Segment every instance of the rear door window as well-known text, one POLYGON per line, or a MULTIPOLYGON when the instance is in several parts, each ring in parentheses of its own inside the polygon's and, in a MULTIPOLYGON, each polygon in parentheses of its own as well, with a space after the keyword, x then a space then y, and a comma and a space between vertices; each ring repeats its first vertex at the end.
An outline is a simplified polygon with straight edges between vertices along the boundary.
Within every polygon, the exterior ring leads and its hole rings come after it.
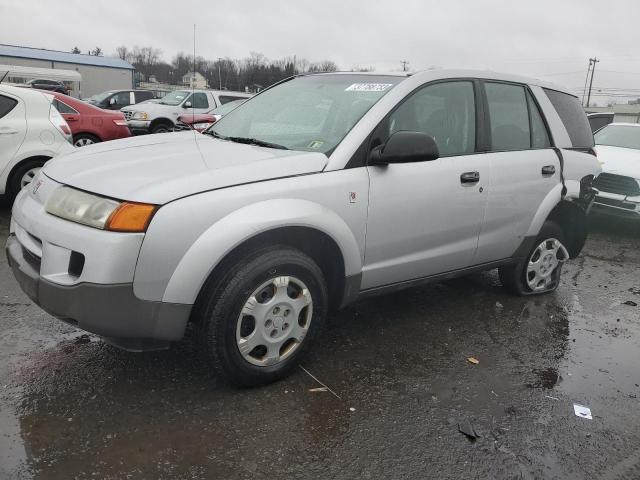
POLYGON ((563 123, 567 131, 573 147, 580 148, 589 148, 594 146, 594 141, 592 131, 586 115, 582 106, 578 98, 568 94, 545 88, 544 91, 551 102, 563 123))
POLYGON ((497 151, 522 150, 529 149, 531 145, 531 132, 529 118, 529 113, 525 87, 520 85, 486 82, 485 87, 489 110, 492 150, 497 151))
POLYGON ((16 106, 18 102, 14 99, 7 97, 3 95, 0 95, 0 119, 6 115, 16 106))
POLYGON ((136 91, 135 94, 135 103, 140 103, 140 102, 154 98, 153 92, 151 91, 136 91))
POLYGON ((204 93, 197 92, 199 93, 194 93, 191 100, 192 102, 192 107, 195 108, 208 108, 209 104, 207 99, 207 95, 204 93))

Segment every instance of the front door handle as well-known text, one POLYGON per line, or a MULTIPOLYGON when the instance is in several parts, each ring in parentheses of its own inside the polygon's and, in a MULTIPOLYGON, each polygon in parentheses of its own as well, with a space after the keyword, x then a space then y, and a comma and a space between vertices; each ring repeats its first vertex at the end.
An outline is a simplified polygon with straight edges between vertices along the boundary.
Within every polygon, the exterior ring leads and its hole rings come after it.
POLYGON ((543 166, 541 172, 543 176, 550 176, 554 174, 555 174, 556 170, 554 165, 545 165, 547 166, 543 166))
POLYGON ((460 179, 461 183, 475 183, 479 182, 480 176, 479 172, 475 171, 470 171, 472 172, 465 172, 460 175, 460 179))
POLYGON ((18 132, 18 130, 15 130, 6 128, 4 129, 0 129, 0 134, 17 134, 18 132))

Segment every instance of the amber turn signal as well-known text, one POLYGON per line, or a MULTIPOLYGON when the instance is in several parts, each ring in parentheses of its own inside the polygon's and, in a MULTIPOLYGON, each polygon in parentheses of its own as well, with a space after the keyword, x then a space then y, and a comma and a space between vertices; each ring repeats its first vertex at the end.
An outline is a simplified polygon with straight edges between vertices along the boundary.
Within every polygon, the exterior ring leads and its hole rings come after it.
POLYGON ((154 214, 158 207, 155 205, 135 203, 125 202, 120 205, 109 217, 105 225, 105 230, 121 232, 130 232, 134 233, 145 232, 154 214))

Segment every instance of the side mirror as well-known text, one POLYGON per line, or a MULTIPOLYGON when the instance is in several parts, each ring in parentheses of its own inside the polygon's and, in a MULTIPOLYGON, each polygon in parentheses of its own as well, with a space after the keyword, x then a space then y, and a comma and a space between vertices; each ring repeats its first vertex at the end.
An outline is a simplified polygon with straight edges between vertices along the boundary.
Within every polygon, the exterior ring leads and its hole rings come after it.
POLYGON ((392 163, 407 163, 429 161, 439 159, 439 152, 438 147, 434 139, 425 133, 412 131, 399 131, 391 135, 386 144, 375 147, 370 154, 369 164, 374 165, 386 165, 392 163))
POLYGON ((190 108, 192 107, 192 103, 189 101, 188 101, 183 104, 183 108, 190 108))
POLYGON ((113 97, 109 99, 109 105, 115 105, 116 103, 116 99, 113 97))

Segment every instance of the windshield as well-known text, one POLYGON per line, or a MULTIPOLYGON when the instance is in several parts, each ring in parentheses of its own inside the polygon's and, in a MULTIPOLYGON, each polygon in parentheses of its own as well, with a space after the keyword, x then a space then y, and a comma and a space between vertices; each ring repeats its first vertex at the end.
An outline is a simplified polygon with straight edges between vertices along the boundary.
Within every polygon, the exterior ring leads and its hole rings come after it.
POLYGON ((91 103, 100 103, 114 92, 110 91, 107 91, 99 94, 94 95, 85 100, 91 103))
POLYGON ((640 149, 640 126, 620 125, 611 124, 598 131, 595 135, 595 141, 596 145, 601 145, 621 147, 635 149, 640 149))
POLYGON ((208 133, 224 137, 248 138, 279 145, 288 149, 319 152, 329 154, 342 140, 363 115, 404 77, 363 75, 334 74, 298 77, 271 88, 247 101, 226 115, 209 129, 208 133))
POLYGON ((171 105, 175 106, 180 104, 189 96, 190 92, 186 91, 177 90, 169 93, 163 97, 161 99, 159 103, 167 105, 171 105))

